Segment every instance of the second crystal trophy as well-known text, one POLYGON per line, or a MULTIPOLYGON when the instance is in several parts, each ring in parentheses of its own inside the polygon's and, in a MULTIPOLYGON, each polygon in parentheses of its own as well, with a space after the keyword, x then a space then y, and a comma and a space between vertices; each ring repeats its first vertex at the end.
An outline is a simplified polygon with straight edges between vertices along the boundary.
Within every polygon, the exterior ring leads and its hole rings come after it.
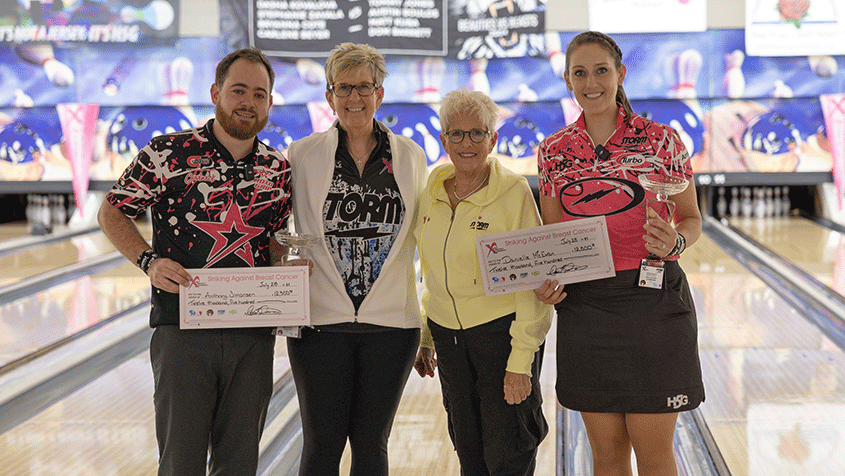
MULTIPOLYGON (((650 198, 646 200, 646 213, 649 208, 654 209, 659 215, 664 216, 666 221, 671 223, 675 208, 675 203, 669 197, 683 192, 689 184, 688 180, 682 177, 659 174, 643 174, 638 177, 639 182, 646 190, 655 194, 657 198, 650 198)), ((664 259, 650 252, 641 262, 639 283, 640 287, 659 289, 663 288, 664 259)))

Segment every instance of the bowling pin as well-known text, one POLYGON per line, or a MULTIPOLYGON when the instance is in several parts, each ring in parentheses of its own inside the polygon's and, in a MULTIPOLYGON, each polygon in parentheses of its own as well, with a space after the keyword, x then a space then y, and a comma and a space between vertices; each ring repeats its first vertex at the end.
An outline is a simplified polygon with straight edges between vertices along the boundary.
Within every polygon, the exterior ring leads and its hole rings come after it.
POLYGON ((546 54, 553 71, 559 78, 563 79, 565 71, 565 63, 566 59, 562 49, 562 45, 559 34, 555 32, 550 32, 545 34, 546 50, 546 54))
POLYGON ((294 61, 299 77, 309 84, 314 85, 324 84, 326 81, 324 67, 314 60, 309 58, 299 58, 294 61))
POLYGON ((489 81, 486 72, 488 62, 487 58, 476 58, 470 60, 469 67, 470 65, 470 78, 468 88, 473 91, 480 91, 489 95, 490 89, 489 81))
POLYGON ((61 87, 66 87, 70 85, 74 82, 74 74, 71 68, 57 60, 54 56, 54 52, 52 44, 48 43, 27 43, 17 45, 14 49, 20 58, 30 63, 42 66, 47 77, 54 85, 61 87))
POLYGON ((730 213, 731 217, 738 217, 740 214, 740 202, 738 194, 738 187, 731 187, 731 200, 729 205, 730 213))
POLYGON ((766 215, 766 207, 764 195, 764 191, 763 187, 754 187, 754 216, 757 218, 764 218, 766 215))
POLYGON ((536 102, 539 97, 537 93, 530 88, 527 84, 522 83, 518 85, 517 100, 521 102, 536 102))
POLYGON ((774 216, 773 191, 771 187, 765 187, 765 216, 770 217, 774 216))
POLYGON ((419 60, 414 63, 414 74, 418 82, 419 87, 414 94, 414 101, 424 103, 436 103, 440 102, 439 86, 445 66, 444 62, 442 58, 428 57, 427 58, 419 60))
POLYGON ((699 118, 703 117, 703 111, 699 103, 696 91, 696 85, 698 77, 703 61, 702 55, 696 49, 688 49, 679 54, 674 56, 670 62, 670 75, 673 79, 673 84, 669 92, 669 97, 680 99, 692 109, 699 118))
POLYGON ((423 137, 424 148, 426 155, 428 158, 428 163, 434 163, 439 159, 440 145, 439 139, 435 138, 422 123, 416 123, 415 128, 423 137))
POLYGON ((161 77, 162 85, 165 90, 163 97, 164 104, 174 106, 182 106, 189 105, 188 91, 194 70, 193 62, 188 58, 180 56, 164 64, 161 70, 161 77))
POLYGON ((728 97, 734 99, 739 98, 743 96, 746 83, 741 68, 744 61, 745 55, 741 50, 736 50, 724 56, 726 71, 723 81, 723 93, 728 97))
POLYGON ((57 194, 57 200, 56 221, 59 225, 63 226, 67 224, 68 214, 67 216, 66 200, 66 196, 63 194, 57 194))
POLYGON ((12 101, 12 106, 20 108, 30 108, 34 107, 34 100, 21 89, 15 89, 14 94, 14 98, 12 101))
POLYGON ((782 197, 781 205, 782 215, 788 215, 791 211, 791 202, 789 196, 789 187, 784 185, 781 189, 781 193, 782 197))
POLYGON ((742 216, 746 218, 750 218, 753 214, 754 209, 754 205, 751 196, 751 189, 748 187, 743 187, 741 190, 742 194, 741 209, 742 216))
POLYGON ((721 217, 725 216, 728 207, 725 194, 725 187, 718 187, 718 197, 716 206, 717 210, 717 217, 721 217))
POLYGON ((132 70, 137 62, 135 49, 128 52, 113 69, 109 75, 104 81, 102 88, 103 92, 108 96, 115 96, 119 91, 123 82, 132 70))
POLYGON ((779 79, 774 81, 774 89, 771 96, 778 99, 783 98, 791 98, 794 94, 792 88, 786 85, 782 80, 779 79))
POLYGON ((822 78, 828 78, 836 74, 838 69, 838 65, 836 59, 831 56, 823 55, 825 56, 809 56, 808 61, 813 72, 818 76, 822 78))
POLYGON ((703 57, 696 49, 688 49, 676 55, 670 60, 669 73, 673 79, 673 84, 670 89, 669 93, 669 97, 677 99, 697 98, 695 87, 700 70, 703 63, 703 57))
POLYGON ((36 215, 35 212, 36 203, 35 205, 35 196, 32 194, 27 194, 27 206, 25 210, 25 214, 27 222, 28 228, 32 228, 31 227, 36 215))

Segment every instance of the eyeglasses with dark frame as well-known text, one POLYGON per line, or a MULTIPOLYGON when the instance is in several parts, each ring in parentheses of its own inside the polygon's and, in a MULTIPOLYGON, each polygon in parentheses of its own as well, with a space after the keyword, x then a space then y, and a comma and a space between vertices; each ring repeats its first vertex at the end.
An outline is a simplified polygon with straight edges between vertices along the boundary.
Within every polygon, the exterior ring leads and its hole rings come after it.
POLYGON ((370 96, 380 87, 372 83, 366 82, 356 85, 343 84, 330 86, 329 90, 336 96, 341 97, 347 97, 351 95, 353 89, 357 90, 358 94, 363 97, 370 96))
POLYGON ((462 142, 467 134, 469 135, 471 141, 475 143, 481 143, 491 131, 479 129, 474 129, 467 131, 456 129, 448 131, 442 133, 453 143, 458 144, 462 142))

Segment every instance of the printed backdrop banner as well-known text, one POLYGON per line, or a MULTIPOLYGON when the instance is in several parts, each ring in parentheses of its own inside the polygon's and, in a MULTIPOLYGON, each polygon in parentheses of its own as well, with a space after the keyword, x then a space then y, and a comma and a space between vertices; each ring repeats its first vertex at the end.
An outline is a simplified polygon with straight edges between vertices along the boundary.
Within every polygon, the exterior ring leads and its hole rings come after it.
POLYGON ((446 54, 446 14, 443 0, 325 0, 303 1, 250 0, 248 18, 250 45, 261 49, 266 55, 288 57, 325 57, 338 44, 344 42, 367 43, 386 54, 397 54, 442 56, 446 54))
POLYGON ((749 56, 796 56, 819 55, 838 55, 845 54, 845 21, 842 0, 750 0, 746 0, 746 51, 749 56))
POLYGON ((449 56, 461 60, 473 58, 492 58, 542 56, 545 52, 544 40, 546 0, 517 0, 511 1, 489 0, 450 0, 449 5, 449 56))
POLYGON ((32 42, 114 44, 174 44, 179 36, 178 27, 180 0, 126 0, 61 2, 57 0, 27 1, 3 0, 0 4, 0 43, 13 43, 20 46, 32 42))
MULTIPOLYGON (((448 56, 460 59, 477 58, 540 56, 544 51, 544 41, 546 0, 518 0, 510 1, 488 0, 330 0, 251 0, 246 20, 250 44, 271 56, 295 58, 304 57, 326 57, 337 44, 344 42, 368 43, 384 54, 435 56, 448 56)), ((221 13, 230 23, 240 21, 235 0, 221 0, 221 13)), ((238 31, 229 24, 223 31, 238 31)))

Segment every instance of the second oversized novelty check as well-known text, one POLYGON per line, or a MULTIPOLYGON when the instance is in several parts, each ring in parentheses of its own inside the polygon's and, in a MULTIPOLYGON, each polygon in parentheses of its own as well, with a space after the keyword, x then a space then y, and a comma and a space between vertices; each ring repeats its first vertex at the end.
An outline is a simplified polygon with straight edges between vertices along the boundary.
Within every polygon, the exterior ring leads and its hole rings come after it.
POLYGON ((487 296, 534 289, 547 279, 553 279, 563 284, 616 276, 608 235, 605 217, 599 216, 531 228, 476 237, 478 255, 487 296))
POLYGON ((310 319, 308 267, 303 266, 280 267, 187 269, 193 278, 188 287, 180 287, 180 329, 295 326, 310 325, 310 319))

